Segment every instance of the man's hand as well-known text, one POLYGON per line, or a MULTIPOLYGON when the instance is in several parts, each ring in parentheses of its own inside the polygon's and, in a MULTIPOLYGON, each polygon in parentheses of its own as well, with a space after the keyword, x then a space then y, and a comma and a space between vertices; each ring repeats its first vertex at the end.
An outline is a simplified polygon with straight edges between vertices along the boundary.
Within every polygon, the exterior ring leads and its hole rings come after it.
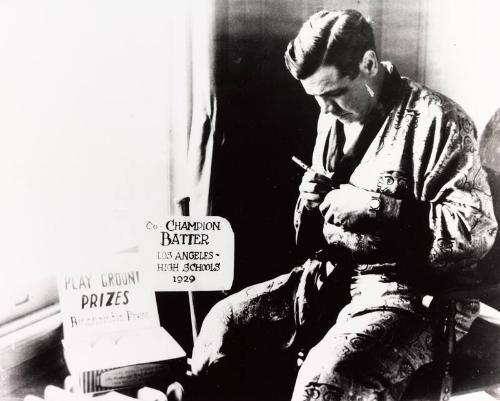
POLYGON ((370 211, 370 205, 373 193, 348 184, 346 185, 341 185, 339 189, 330 191, 325 197, 319 208, 326 222, 339 226, 351 231, 358 226, 362 225, 373 217, 370 211))
POLYGON ((300 187, 299 185, 300 196, 306 203, 306 207, 311 210, 316 208, 322 203, 325 198, 325 196, 328 192, 332 191, 332 185, 331 180, 327 177, 323 175, 310 170, 309 170, 304 173, 300 187))

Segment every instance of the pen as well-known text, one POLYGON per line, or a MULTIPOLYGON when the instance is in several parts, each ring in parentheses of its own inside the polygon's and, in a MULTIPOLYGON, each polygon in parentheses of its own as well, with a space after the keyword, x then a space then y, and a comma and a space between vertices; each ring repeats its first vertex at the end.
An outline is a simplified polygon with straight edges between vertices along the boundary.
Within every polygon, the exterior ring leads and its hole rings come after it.
POLYGON ((314 173, 322 176, 327 179, 330 183, 331 188, 335 188, 334 184, 331 179, 321 174, 316 171, 310 166, 309 166, 305 163, 295 156, 292 156, 292 161, 294 162, 305 171, 310 171, 314 173))
POLYGON ((292 161, 294 162, 304 170, 307 171, 311 171, 315 172, 312 168, 295 156, 292 156, 292 161))

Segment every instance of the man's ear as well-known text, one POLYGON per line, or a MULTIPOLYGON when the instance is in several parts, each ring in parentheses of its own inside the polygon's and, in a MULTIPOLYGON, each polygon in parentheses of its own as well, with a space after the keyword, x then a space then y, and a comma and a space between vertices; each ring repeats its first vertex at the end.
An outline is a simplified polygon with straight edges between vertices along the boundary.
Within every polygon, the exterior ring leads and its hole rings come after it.
POLYGON ((376 76, 379 68, 379 63, 375 51, 371 50, 367 50, 363 56, 359 66, 361 72, 363 72, 365 76, 371 77, 376 76))

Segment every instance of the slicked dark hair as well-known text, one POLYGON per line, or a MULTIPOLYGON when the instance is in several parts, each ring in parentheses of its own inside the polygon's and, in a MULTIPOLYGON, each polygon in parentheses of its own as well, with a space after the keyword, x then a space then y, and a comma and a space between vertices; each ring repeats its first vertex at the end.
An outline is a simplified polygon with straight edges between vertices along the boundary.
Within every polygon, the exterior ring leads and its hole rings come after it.
POLYGON ((288 69, 293 76, 299 80, 307 78, 313 74, 321 65, 333 65, 338 69, 341 77, 348 76, 353 80, 359 73, 359 64, 367 50, 376 51, 372 27, 362 14, 355 10, 328 11, 324 10, 313 14, 303 25, 296 38, 288 44, 285 54, 285 62, 288 69))

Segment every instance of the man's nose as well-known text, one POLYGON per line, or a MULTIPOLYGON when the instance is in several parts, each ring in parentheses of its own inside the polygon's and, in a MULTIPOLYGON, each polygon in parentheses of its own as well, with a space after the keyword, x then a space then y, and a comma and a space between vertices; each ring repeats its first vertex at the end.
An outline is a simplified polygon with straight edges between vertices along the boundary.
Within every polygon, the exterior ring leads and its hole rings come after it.
POLYGON ((320 101, 321 113, 327 113, 336 114, 338 113, 340 109, 336 102, 330 99, 321 99, 320 101))

